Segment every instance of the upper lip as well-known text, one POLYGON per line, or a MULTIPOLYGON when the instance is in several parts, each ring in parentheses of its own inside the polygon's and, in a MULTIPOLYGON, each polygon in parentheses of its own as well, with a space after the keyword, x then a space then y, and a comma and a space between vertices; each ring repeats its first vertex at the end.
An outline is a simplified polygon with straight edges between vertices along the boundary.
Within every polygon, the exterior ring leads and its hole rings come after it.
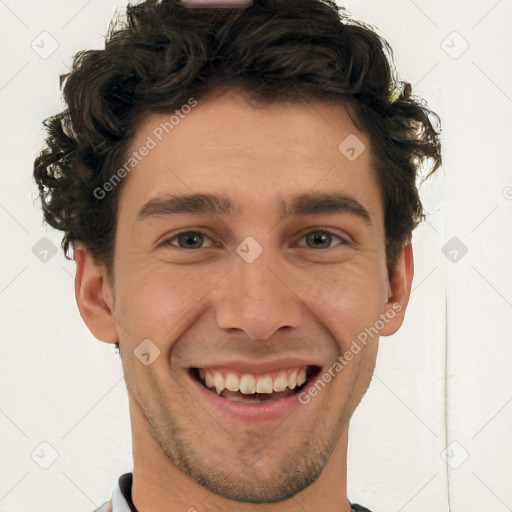
POLYGON ((270 360, 250 360, 244 359, 220 360, 211 360, 206 363, 194 365, 194 368, 202 368, 206 369, 213 368, 227 368, 236 371, 257 374, 268 372, 305 367, 306 366, 314 366, 319 367, 323 366, 319 362, 308 359, 301 359, 294 357, 287 357, 270 360))

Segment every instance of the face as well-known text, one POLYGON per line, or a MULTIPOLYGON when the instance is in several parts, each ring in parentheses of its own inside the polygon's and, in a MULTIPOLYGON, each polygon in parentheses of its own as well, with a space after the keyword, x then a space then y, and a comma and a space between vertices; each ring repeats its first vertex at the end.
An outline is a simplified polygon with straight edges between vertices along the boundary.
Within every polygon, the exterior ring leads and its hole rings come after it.
POLYGON ((377 353, 378 336, 368 337, 349 361, 344 355, 367 328, 396 330, 399 315, 384 326, 378 322, 392 307, 394 295, 386 267, 383 203, 371 164, 371 145, 367 136, 356 129, 344 107, 313 102, 280 102, 259 109, 233 90, 216 94, 201 102, 163 137, 157 127, 169 120, 169 115, 150 115, 138 129, 131 151, 137 151, 151 139, 156 143, 125 179, 119 201, 114 261, 115 282, 109 293, 116 332, 120 342, 127 386, 139 424, 145 424, 169 461, 206 488, 233 501, 276 502, 298 493, 319 477, 370 382, 377 353), (356 135, 366 148, 354 161, 349 160, 337 147, 350 135, 356 135))

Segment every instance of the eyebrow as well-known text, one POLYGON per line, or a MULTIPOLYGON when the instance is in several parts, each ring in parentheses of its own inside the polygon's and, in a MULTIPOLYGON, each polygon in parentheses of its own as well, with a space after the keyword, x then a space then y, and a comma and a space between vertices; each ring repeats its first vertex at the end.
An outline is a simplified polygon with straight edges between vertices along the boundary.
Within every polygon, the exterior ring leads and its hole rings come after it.
MULTIPOLYGON (((155 197, 147 201, 141 209, 137 217, 137 222, 150 218, 175 214, 200 214, 222 216, 237 214, 241 212, 227 196, 207 193, 197 193, 186 195, 177 195, 167 194, 155 197)), ((279 199, 278 210, 281 220, 288 217, 304 215, 315 215, 333 213, 348 213, 360 218, 371 226, 371 220, 370 215, 366 208, 354 198, 344 193, 338 192, 330 193, 306 193, 293 197, 289 203, 281 198, 279 199)))

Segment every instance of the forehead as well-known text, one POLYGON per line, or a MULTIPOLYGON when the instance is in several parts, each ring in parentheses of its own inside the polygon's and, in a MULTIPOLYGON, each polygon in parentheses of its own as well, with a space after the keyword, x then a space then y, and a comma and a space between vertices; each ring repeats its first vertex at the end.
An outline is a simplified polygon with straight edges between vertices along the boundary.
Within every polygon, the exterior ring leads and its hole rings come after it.
POLYGON ((170 114, 151 114, 139 125, 127 156, 142 152, 146 155, 138 159, 126 179, 119 206, 120 211, 134 218, 138 212, 137 207, 163 192, 175 194, 188 194, 217 192, 229 196, 235 204, 244 204, 244 209, 257 211, 265 208, 270 210, 283 209, 283 199, 309 191, 322 193, 333 191, 355 196, 377 215, 382 211, 380 192, 371 164, 371 148, 368 136, 356 128, 348 112, 343 106, 312 101, 279 101, 266 105, 252 101, 248 96, 229 90, 214 94, 190 108, 170 114), (353 153, 347 153, 347 144, 355 149, 357 158, 353 159, 353 153), (150 150, 141 151, 145 146, 150 150))

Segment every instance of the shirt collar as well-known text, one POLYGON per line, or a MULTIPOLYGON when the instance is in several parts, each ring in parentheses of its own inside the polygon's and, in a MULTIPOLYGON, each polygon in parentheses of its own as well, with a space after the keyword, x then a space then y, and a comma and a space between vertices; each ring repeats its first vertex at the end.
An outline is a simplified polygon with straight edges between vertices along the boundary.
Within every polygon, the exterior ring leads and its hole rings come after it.
POLYGON ((112 495, 112 512, 137 512, 131 500, 131 495, 132 473, 126 473, 119 478, 114 487, 112 495))

